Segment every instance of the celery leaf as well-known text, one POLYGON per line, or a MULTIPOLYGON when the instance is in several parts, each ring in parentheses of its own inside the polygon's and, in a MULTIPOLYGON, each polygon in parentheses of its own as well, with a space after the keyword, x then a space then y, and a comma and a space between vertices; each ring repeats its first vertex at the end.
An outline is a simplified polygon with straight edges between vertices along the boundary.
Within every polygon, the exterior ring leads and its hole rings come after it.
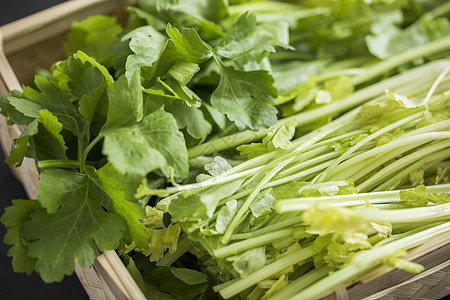
POLYGON ((52 203, 50 207, 54 207, 58 204, 63 204, 53 213, 49 213, 44 209, 40 209, 31 214, 30 220, 24 224, 23 237, 30 242, 28 255, 37 258, 35 268, 45 282, 60 281, 64 275, 72 274, 75 268, 75 259, 82 266, 87 266, 93 263, 96 253, 92 241, 94 241, 100 251, 116 249, 122 236, 122 232, 125 228, 119 217, 104 210, 102 206, 107 199, 107 195, 86 175, 63 170, 47 170, 45 182, 53 184, 53 190, 39 192, 39 202, 48 204, 52 203))

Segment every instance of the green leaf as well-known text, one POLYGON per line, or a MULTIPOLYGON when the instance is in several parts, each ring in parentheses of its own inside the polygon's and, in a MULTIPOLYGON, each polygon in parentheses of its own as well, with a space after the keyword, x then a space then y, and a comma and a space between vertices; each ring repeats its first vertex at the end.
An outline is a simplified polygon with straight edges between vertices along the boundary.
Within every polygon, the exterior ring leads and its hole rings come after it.
POLYGON ((135 281, 139 288, 143 293, 147 299, 164 300, 173 300, 174 298, 158 290, 158 287, 152 284, 145 281, 141 273, 134 262, 132 258, 129 258, 127 269, 128 271, 135 281))
POLYGON ((228 14, 227 7, 224 0, 179 0, 169 1, 163 0, 159 1, 149 0, 140 0, 139 3, 144 10, 150 12, 167 23, 167 22, 171 23, 180 28, 187 27, 194 27, 204 39, 209 40, 216 39, 224 35, 221 26, 217 25, 220 21, 226 18, 228 14))
POLYGON ((4 213, 1 217, 0 222, 7 228, 7 232, 4 237, 4 242, 9 245, 12 245, 8 252, 8 256, 12 258, 12 265, 15 272, 31 274, 34 269, 36 259, 27 255, 28 249, 27 245, 20 235, 23 227, 23 223, 28 220, 30 212, 32 212, 37 202, 32 200, 22 200, 18 199, 11 201, 13 205, 6 208, 4 213))
POLYGON ((52 214, 56 212, 60 206, 64 203, 66 199, 70 197, 73 190, 79 188, 80 182, 84 180, 85 176, 81 174, 72 173, 68 171, 60 169, 44 169, 40 174, 40 182, 38 192, 38 200, 42 207, 47 209, 48 213, 52 214))
POLYGON ((295 198, 299 196, 299 190, 304 186, 310 184, 306 182, 302 182, 293 181, 273 187, 273 192, 272 194, 276 200, 286 199, 291 198, 295 198))
POLYGON ((22 113, 23 113, 24 116, 32 118, 37 119, 40 117, 39 111, 45 108, 44 106, 38 103, 33 102, 24 100, 25 98, 7 97, 7 101, 18 111, 22 113))
POLYGON ((264 215, 271 213, 276 203, 276 199, 272 196, 272 189, 267 189, 261 192, 260 192, 254 201, 250 206, 250 209, 253 215, 257 218, 258 218, 264 215))
POLYGON ((237 211, 237 201, 235 200, 230 200, 232 201, 228 201, 225 205, 221 207, 218 213, 217 219, 215 224, 215 228, 217 232, 223 234, 226 230, 233 219, 237 211))
POLYGON ((110 75, 108 69, 104 66, 96 61, 96 60, 80 50, 73 55, 73 57, 82 61, 83 63, 88 62, 95 68, 97 68, 103 75, 108 85, 112 85, 114 81, 113 77, 110 75))
POLYGON ((180 61, 176 63, 169 69, 168 74, 176 80, 179 84, 184 86, 187 85, 192 78, 200 69, 199 65, 195 63, 187 61, 180 61))
MULTIPOLYGON (((161 77, 165 77, 172 67, 179 68, 177 65, 186 62, 193 64, 200 64, 211 58, 212 54, 211 48, 204 42, 193 28, 185 28, 180 31, 168 24, 166 28, 166 32, 170 38, 156 61, 150 66, 144 65, 141 70, 142 74, 141 75, 150 82, 155 82, 161 77)), ((189 74, 196 71, 196 68, 190 67, 189 74)))
POLYGON ((18 110, 34 118, 40 118, 39 110, 46 109, 59 119, 57 120, 62 123, 64 128, 70 131, 75 135, 81 137, 84 133, 86 131, 87 121, 78 111, 72 103, 57 86, 50 82, 45 78, 36 75, 35 80, 35 84, 39 90, 35 90, 30 87, 24 87, 24 99, 14 99, 11 103, 12 105, 16 105, 18 110))
POLYGON ((241 15, 227 33, 220 41, 215 48, 216 53, 224 57, 232 58, 253 50, 263 50, 271 52, 275 52, 275 48, 271 45, 272 37, 268 35, 259 33, 255 15, 247 12, 241 15))
POLYGON ((108 100, 108 110, 106 123, 102 129, 102 131, 108 130, 110 128, 132 125, 141 120, 143 116, 143 98, 139 72, 135 72, 128 82, 125 76, 121 76, 114 84, 112 87, 107 90, 108 100))
POLYGON ((165 110, 173 115, 176 120, 179 129, 183 129, 186 128, 187 133, 196 139, 203 140, 211 133, 212 129, 212 125, 206 120, 204 115, 201 109, 194 107, 190 107, 185 103, 175 99, 166 105, 165 106, 165 110))
POLYGON ((356 193, 355 189, 354 184, 350 179, 345 181, 332 181, 306 185, 300 188, 299 192, 300 196, 309 197, 331 196, 336 195, 343 195, 356 193))
POLYGON ((27 124, 33 121, 33 118, 28 117, 23 113, 18 110, 10 103, 11 99, 16 98, 20 99, 23 98, 23 93, 15 90, 13 90, 9 95, 5 95, 0 97, 0 113, 6 117, 8 117, 7 121, 9 125, 16 124, 22 125, 27 124))
POLYGON ((59 133, 63 130, 63 126, 54 115, 47 110, 45 109, 39 111, 40 117, 29 124, 19 137, 13 143, 10 155, 5 161, 6 162, 13 165, 20 166, 28 152, 33 153, 33 158, 41 160, 48 159, 67 159, 65 153, 67 149, 63 136, 59 133))
POLYGON ((203 103, 203 105, 211 118, 218 127, 223 130, 226 128, 227 124, 227 120, 226 116, 218 111, 210 105, 206 103, 203 103))
POLYGON ((276 123, 277 117, 277 110, 271 105, 275 103, 276 90, 273 86, 273 78, 265 71, 253 71, 247 72, 234 70, 223 65, 223 62, 218 61, 221 75, 220 82, 217 88, 213 93, 210 100, 213 107, 222 113, 226 114, 229 119, 234 122, 240 130, 247 128, 254 130, 258 130, 262 127, 266 128, 276 123))
POLYGON ((122 236, 122 232, 125 228, 119 217, 104 211, 102 204, 108 197, 100 188, 85 175, 64 170, 51 169, 46 171, 42 184, 49 188, 39 192, 39 201, 52 209, 61 204, 63 205, 51 215, 43 208, 31 214, 31 220, 24 225, 23 234, 24 238, 30 242, 28 255, 38 259, 35 268, 45 282, 59 281, 66 275, 72 274, 75 268, 75 259, 82 266, 87 266, 93 263, 96 253, 92 242, 95 241, 96 245, 100 251, 116 249, 122 236))
POLYGON ((64 45, 67 56, 71 55, 77 51, 81 50, 93 57, 101 63, 107 65, 108 67, 112 65, 113 57, 111 50, 116 39, 117 34, 121 33, 122 27, 118 25, 115 17, 107 16, 89 16, 88 18, 80 22, 74 21, 72 24, 72 29, 68 36, 68 40, 64 45))
POLYGON ((434 193, 428 193, 425 185, 420 185, 410 190, 401 190, 399 194, 401 202, 408 204, 414 207, 420 207, 427 206, 429 202, 436 204, 441 204, 450 203, 450 193, 440 193, 442 194, 434 193))
POLYGON ((91 97, 95 91, 105 80, 103 74, 88 61, 84 62, 80 60, 70 56, 66 62, 65 72, 69 79, 68 85, 73 95, 80 99, 85 95, 91 97))
POLYGON ((290 142, 293 137, 295 133, 295 124, 287 123, 272 129, 267 133, 266 137, 263 138, 262 143, 252 143, 249 145, 242 145, 236 148, 240 151, 241 155, 248 155, 249 159, 271 151, 275 149, 286 149, 290 146, 291 142, 290 142))
POLYGON ((371 29, 372 34, 366 36, 366 41, 369 51, 375 56, 381 59, 384 59, 407 50, 424 45, 430 42, 447 36, 450 32, 450 24, 447 18, 441 18, 433 19, 432 13, 425 13, 421 18, 407 28, 403 29, 396 26, 395 23, 398 23, 398 18, 388 14, 372 24, 371 29))
POLYGON ((190 195, 181 194, 176 198, 171 200, 169 207, 169 212, 175 220, 194 220, 211 218, 215 211, 219 200, 231 195, 239 189, 243 181, 244 180, 236 180, 230 182, 218 185, 212 186, 194 194, 190 195))
POLYGON ((40 113, 40 119, 38 120, 53 138, 55 140, 56 140, 60 147, 62 152, 64 152, 67 148, 64 141, 63 136, 59 133, 63 130, 63 126, 58 120, 58 119, 47 110, 42 110, 38 113, 40 113))
POLYGON ((151 26, 144 26, 135 29, 122 37, 121 41, 125 41, 129 39, 129 48, 135 53, 127 56, 126 63, 126 76, 129 80, 136 71, 140 71, 142 66, 152 66, 155 61, 160 57, 162 51, 166 45, 167 41, 166 37, 165 37, 151 26))
POLYGON ((290 142, 293 137, 295 133, 295 124, 285 124, 273 130, 269 131, 268 135, 263 139, 263 143, 267 144, 268 149, 286 149, 290 146, 291 142, 290 142))
POLYGON ((201 104, 201 100, 197 94, 196 94, 190 89, 186 86, 181 85, 179 82, 174 79, 170 77, 169 78, 168 77, 164 83, 164 81, 160 81, 161 84, 170 91, 170 93, 174 95, 175 98, 182 100, 190 107, 199 107, 201 104))
POLYGON ((67 147, 64 140, 62 135, 60 134, 64 126, 59 122, 57 117, 47 110, 39 111, 41 117, 38 120, 38 130, 36 134, 31 135, 33 141, 35 153, 35 158, 40 160, 49 159, 67 159, 65 153, 68 148, 67 147))
POLYGON ((192 63, 199 64, 211 58, 212 54, 210 47, 205 44, 200 37, 196 31, 192 28, 183 28, 181 32, 170 24, 168 24, 166 28, 166 32, 170 38, 177 53, 187 61, 192 63))
MULTIPOLYGON (((104 75, 98 67, 100 65, 93 64, 89 61, 82 61, 81 59, 77 59, 73 57, 69 57, 66 61, 58 65, 54 71, 56 78, 61 80, 58 81, 59 86, 64 88, 66 84, 71 93, 80 100, 78 110, 90 123, 94 117, 95 112, 106 85, 109 84, 104 75), (56 69, 61 73, 55 72, 56 69)), ((75 54, 74 56, 79 56, 79 54, 75 54)))
POLYGON ((205 283, 207 282, 207 275, 203 273, 194 270, 183 268, 171 268, 171 271, 174 276, 182 281, 187 284, 191 285, 195 285, 205 283))
POLYGON ((232 265, 234 269, 238 272, 241 278, 243 278, 251 274, 265 266, 266 260, 265 247, 257 247, 246 251, 236 256, 227 258, 227 260, 233 261, 232 265))
POLYGON ((396 101, 390 98, 382 100, 381 100, 374 103, 369 103, 361 105, 359 115, 360 113, 361 117, 367 120, 374 120, 381 117, 386 114, 391 112, 399 108, 400 104, 396 101))
POLYGON ((144 117, 140 122, 130 126, 116 126, 102 131, 102 134, 105 138, 103 146, 103 153, 108 157, 108 161, 120 172, 143 176, 156 169, 161 169, 168 178, 170 174, 169 166, 174 169, 174 175, 183 177, 187 175, 189 166, 186 147, 182 133, 178 129, 175 119, 172 115, 160 109, 144 117))
POLYGON ((251 159, 268 152, 269 151, 267 147, 262 143, 250 143, 252 144, 239 146, 236 148, 240 153, 242 155, 247 155, 248 158, 251 159))
POLYGON ((27 126, 18 138, 14 140, 12 145, 12 149, 10 153, 10 156, 6 158, 5 162, 9 164, 14 165, 17 167, 20 167, 27 152, 30 139, 30 137, 38 133, 38 121, 34 120, 27 126))
POLYGON ((124 237, 124 241, 129 244, 134 241, 137 247, 143 249, 148 248, 147 239, 145 235, 145 227, 141 221, 146 216, 144 208, 137 200, 134 195, 140 183, 140 177, 134 178, 132 176, 120 174, 112 165, 108 163, 98 170, 97 174, 100 181, 101 187, 112 199, 112 211, 120 217, 126 226, 126 231, 124 237))
MULTIPOLYGON (((125 8, 125 9, 130 16, 135 16, 140 19, 144 20, 146 23, 146 25, 149 25, 159 31, 163 31, 166 26, 166 22, 164 22, 156 16, 152 15, 151 13, 147 12, 142 9, 136 7, 130 6, 129 6, 125 8)), ((141 27, 139 28, 143 27, 145 26, 139 26, 141 27)))
POLYGON ((309 62, 297 61, 293 61, 282 64, 272 64, 272 74, 275 80, 275 86, 279 92, 277 99, 277 104, 281 104, 294 99, 300 94, 307 95, 310 89, 316 86, 316 74, 320 74, 323 70, 327 62, 323 60, 316 60, 309 62))
POLYGON ((204 169, 212 176, 217 176, 228 170, 232 168, 230 164, 229 164, 227 160, 219 156, 215 156, 213 162, 205 164, 204 169))
MULTIPOLYGON (((156 262, 161 260, 164 256, 166 250, 169 250, 169 253, 173 253, 177 250, 178 240, 181 232, 181 228, 180 224, 171 224, 166 228, 163 224, 162 228, 149 228, 146 232, 147 238, 149 242, 148 245, 148 249, 143 250, 142 253, 146 256, 150 256, 149 260, 152 262, 156 262)), ((148 225, 147 220, 144 220, 144 224, 148 225)))
POLYGON ((203 299, 202 294, 205 293, 208 284, 206 280, 206 275, 200 272, 183 268, 181 269, 170 267, 161 267, 154 270, 145 278, 157 286, 159 290, 167 293, 171 296, 178 300, 203 299))

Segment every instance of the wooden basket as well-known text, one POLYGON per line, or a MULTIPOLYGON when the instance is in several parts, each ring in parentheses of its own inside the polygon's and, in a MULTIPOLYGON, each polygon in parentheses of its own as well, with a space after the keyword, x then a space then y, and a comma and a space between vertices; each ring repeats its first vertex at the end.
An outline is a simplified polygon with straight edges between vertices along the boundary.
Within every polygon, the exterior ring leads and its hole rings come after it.
MULTIPOLYGON (((20 82, 29 84, 37 67, 47 68, 55 61, 60 60, 64 53, 62 43, 73 20, 80 20, 94 14, 111 14, 119 16, 129 1, 121 0, 79 0, 69 1, 4 26, 0 27, 0 43, 3 35, 3 48, 0 47, 0 95, 6 94, 13 90, 21 90, 20 82)), ((323 298, 327 300, 366 299, 440 299, 450 294, 450 234, 446 234, 427 243, 411 251, 406 258, 424 265, 425 271, 419 274, 413 274, 398 270, 393 270, 383 267, 377 268, 350 285, 339 287, 323 298)), ((130 299, 135 300, 146 299, 114 250, 106 251, 99 254, 92 266, 86 268, 76 265, 76 273, 90 298, 95 299, 130 299)), ((13 168, 13 173, 22 183, 30 198, 37 198, 38 173, 33 160, 26 159, 20 168, 13 168)), ((12 140, 20 135, 21 128, 17 126, 7 126, 6 119, 0 115, 0 141, 6 156, 9 152, 12 140)))

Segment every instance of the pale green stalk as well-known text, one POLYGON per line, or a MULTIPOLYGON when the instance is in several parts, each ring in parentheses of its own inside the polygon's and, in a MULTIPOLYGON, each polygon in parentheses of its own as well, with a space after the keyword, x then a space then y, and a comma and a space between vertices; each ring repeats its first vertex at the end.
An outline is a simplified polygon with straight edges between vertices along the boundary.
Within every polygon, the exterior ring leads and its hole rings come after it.
POLYGON ((220 291, 220 294, 223 298, 228 299, 236 295, 261 281, 271 277, 272 276, 291 266, 295 265, 308 259, 313 256, 315 252, 312 245, 308 246, 265 266, 251 274, 246 277, 240 279, 227 286, 220 291))
MULTIPOLYGON (((281 176, 288 176, 296 173, 309 167, 316 165, 325 161, 328 161, 337 157, 341 154, 338 152, 333 151, 322 155, 309 156, 303 155, 302 158, 302 162, 295 164, 291 167, 287 168, 281 172, 280 173, 281 176)), ((325 149, 329 151, 331 149, 325 149)), ((322 152, 324 151, 319 151, 322 152)))
POLYGON ((295 217, 287 219, 283 221, 276 222, 275 224, 271 225, 267 225, 260 229, 251 232, 234 234, 231 236, 230 240, 238 240, 249 239, 260 235, 278 230, 283 228, 292 226, 300 223, 303 221, 297 216, 295 216, 295 217))
POLYGON ((315 282, 323 278, 333 271, 335 269, 324 265, 320 267, 309 272, 290 283, 284 288, 268 299, 271 300, 283 300, 288 299, 315 282))
POLYGON ((80 168, 81 165, 79 161, 70 160, 64 159, 52 159, 50 160, 43 160, 39 161, 37 165, 39 169, 54 168, 63 168, 76 169, 80 168))
POLYGON ((365 72, 351 80, 355 86, 356 85, 366 82, 383 74, 402 65, 420 58, 422 58, 431 54, 438 53, 442 52, 450 48, 450 37, 446 37, 444 38, 430 42, 422 46, 417 47, 400 53, 382 61, 378 63, 371 67, 367 68, 365 72))
POLYGON ((205 181, 192 184, 182 185, 171 187, 166 188, 167 192, 174 193, 184 191, 192 191, 212 186, 220 184, 227 183, 239 179, 245 178, 253 174, 263 167, 257 167, 252 169, 251 169, 230 175, 228 176, 224 176, 221 174, 205 181))
MULTIPOLYGON (((450 64, 445 61, 436 61, 379 82, 356 92, 344 99, 334 102, 322 107, 308 111, 299 113, 293 116, 279 120, 275 127, 277 127, 290 121, 295 121, 298 127, 309 123, 322 117, 339 113, 366 102, 371 99, 380 95, 386 89, 394 89, 399 93, 404 93, 408 96, 408 90, 416 90, 418 81, 425 85, 429 80, 434 80, 439 73, 450 64)), ((243 131, 239 133, 218 139, 190 148, 188 153, 190 158, 213 153, 261 139, 267 134, 268 130, 262 129, 256 132, 252 131, 243 131)), ((431 43, 426 46, 416 48, 389 59, 390 63, 403 56, 407 58, 406 62, 410 59, 414 59, 417 52, 420 56, 434 53, 450 47, 450 37, 445 39, 431 43)), ((359 77, 354 81, 360 82, 369 80, 385 72, 387 66, 384 61, 372 66, 370 71, 359 77)), ((399 66, 394 63, 392 67, 399 66)))
POLYGON ((327 176, 326 180, 338 180, 352 178, 355 180, 363 175, 356 175, 359 173, 366 173, 392 158, 395 157, 394 152, 399 154, 410 150, 434 140, 443 139, 450 139, 450 132, 428 132, 426 133, 419 134, 412 136, 403 136, 383 145, 367 151, 357 156, 351 158, 341 164, 334 169, 332 173, 327 176), (369 166, 366 161, 371 161, 369 166), (364 166, 363 169, 360 167, 364 166))
POLYGON ((231 222, 227 228, 221 240, 222 244, 227 244, 229 240, 231 235, 235 229, 243 220, 244 216, 258 194, 264 187, 267 182, 268 182, 282 169, 294 159, 294 156, 279 164, 268 173, 258 184, 252 191, 231 222))
MULTIPOLYGON (((391 178, 381 184, 375 188, 373 188, 373 191, 378 191, 387 189, 389 187, 396 185, 403 178, 412 172, 417 170, 425 165, 433 165, 449 157, 448 150, 444 149, 432 155, 433 156, 426 157, 418 161, 411 165, 407 168, 397 173, 391 178)), ((363 191, 362 187, 360 191, 363 191)))
POLYGON ((450 220, 450 203, 447 203, 438 205, 422 207, 390 210, 374 210, 369 208, 353 209, 354 214, 363 219, 375 222, 388 222, 393 224, 404 223, 413 223, 418 222, 429 221, 450 220))
MULTIPOLYGON (((331 161, 327 161, 323 163, 294 174, 283 178, 271 181, 264 185, 264 189, 266 189, 281 185, 285 183, 293 182, 291 181, 296 180, 307 180, 312 176, 325 169, 333 162, 331 161)), ((229 201, 233 199, 239 199, 248 195, 253 191, 251 190, 246 190, 241 192, 240 192, 228 197, 221 199, 219 203, 219 206, 224 204, 229 201)))
POLYGON ((356 144, 339 157, 338 159, 333 162, 333 164, 324 171, 324 177, 328 173, 340 163, 346 159, 357 150, 359 149, 367 143, 379 137, 384 134, 394 130, 400 127, 405 124, 417 119, 424 114, 420 112, 402 119, 387 126, 371 134, 356 144))
POLYGON ((215 258, 224 258, 230 256, 235 255, 239 253, 259 246, 264 245, 281 238, 292 236, 293 232, 293 228, 284 229, 267 233, 251 238, 238 242, 232 243, 226 246, 216 249, 213 254, 215 258))
POLYGON ((263 281, 258 283, 257 286, 258 288, 265 289, 269 289, 278 281, 276 280, 265 280, 263 281))
MULTIPOLYGON (((338 207, 348 207, 364 205, 367 200, 372 204, 391 203, 400 201, 400 190, 395 190, 393 191, 385 191, 344 195, 327 196, 319 197, 305 197, 286 199, 279 201, 276 205, 277 212, 282 213, 293 211, 302 211, 307 209, 314 205, 317 202, 323 203, 329 206, 338 207)), ((450 184, 439 184, 441 185, 427 186, 427 192, 432 193, 450 193, 450 184)))
MULTIPOLYGON (((385 182, 386 178, 394 174, 394 176, 398 174, 398 170, 402 170, 402 175, 409 164, 414 163, 413 166, 407 169, 411 172, 423 166, 428 162, 433 161, 437 159, 444 159, 450 156, 448 149, 450 146, 450 140, 447 140, 431 145, 419 150, 399 159, 382 169, 365 181, 357 186, 357 189, 361 191, 368 191, 375 187, 378 184, 385 182), (420 164, 416 163, 420 160, 420 164), (443 149, 443 151, 439 151, 443 149)), ((357 176, 355 180, 359 179, 357 176)), ((408 173, 404 174, 407 175, 408 173)))
POLYGON ((367 250, 361 252, 355 256, 350 264, 345 267, 314 283, 289 299, 292 300, 312 300, 318 298, 330 291, 334 288, 343 284, 351 282, 353 280, 363 273, 371 269, 380 264, 383 259, 402 249, 408 250, 425 243, 445 233, 450 232, 450 222, 445 223, 423 231, 386 244, 384 245, 367 250))

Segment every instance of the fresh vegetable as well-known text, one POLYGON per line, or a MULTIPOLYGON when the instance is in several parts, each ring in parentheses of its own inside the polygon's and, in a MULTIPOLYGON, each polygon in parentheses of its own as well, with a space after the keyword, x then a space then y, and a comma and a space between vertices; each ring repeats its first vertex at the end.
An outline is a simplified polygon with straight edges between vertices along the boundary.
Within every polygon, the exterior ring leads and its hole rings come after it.
MULTIPOLYGON (((173 195, 161 201, 156 207, 167 212, 181 224, 184 232, 217 260, 218 274, 230 274, 224 280, 236 279, 225 286, 217 286, 215 290, 227 299, 245 291, 265 279, 288 281, 292 275, 295 279, 299 265, 313 261, 316 268, 324 264, 341 270, 297 295, 301 299, 313 299, 380 263, 393 264, 411 271, 422 270, 416 265, 405 263, 393 263, 401 250, 407 250, 426 241, 431 237, 448 231, 449 209, 449 185, 439 185, 429 190, 443 193, 428 194, 425 186, 420 185, 414 191, 376 192, 421 184, 429 181, 439 183, 444 168, 448 170, 449 142, 448 78, 448 65, 444 63, 444 69, 438 79, 409 90, 407 97, 386 90, 386 96, 374 95, 374 100, 318 129, 290 142, 288 149, 267 147, 267 143, 240 146, 245 153, 259 153, 255 157, 232 168, 222 168, 222 173, 199 183, 168 189, 173 195), (276 214, 274 210, 291 213, 276 214), (260 155, 263 146, 268 148, 260 155), (412 234, 411 239, 403 237, 412 234)), ((264 288, 265 298, 272 295, 270 288, 264 288)), ((287 294, 282 287, 278 287, 282 296, 287 294)), ((262 289, 256 286, 254 293, 262 289)), ((409 76, 408 71, 400 76, 409 76)))
POLYGON ((98 250, 117 249, 145 296, 171 299, 233 297, 284 299, 294 297, 313 299, 381 263, 418 272, 422 267, 400 259, 406 251, 449 230, 448 186, 450 122, 448 60, 436 60, 450 53, 449 3, 437 1, 310 1, 231 3, 219 0, 165 1, 140 1, 138 7, 129 7, 130 21, 124 29, 112 17, 94 16, 75 24, 66 44, 67 59, 55 63, 47 77, 35 76, 34 84, 0 98, 1 113, 9 118, 10 124, 27 125, 20 137, 14 141, 8 163, 19 167, 25 155, 34 159, 41 174, 37 200, 15 200, 0 219, 9 230, 4 242, 12 245, 13 267, 18 273, 37 271, 46 282, 58 281, 74 271, 75 260, 84 267, 92 263, 98 250))

